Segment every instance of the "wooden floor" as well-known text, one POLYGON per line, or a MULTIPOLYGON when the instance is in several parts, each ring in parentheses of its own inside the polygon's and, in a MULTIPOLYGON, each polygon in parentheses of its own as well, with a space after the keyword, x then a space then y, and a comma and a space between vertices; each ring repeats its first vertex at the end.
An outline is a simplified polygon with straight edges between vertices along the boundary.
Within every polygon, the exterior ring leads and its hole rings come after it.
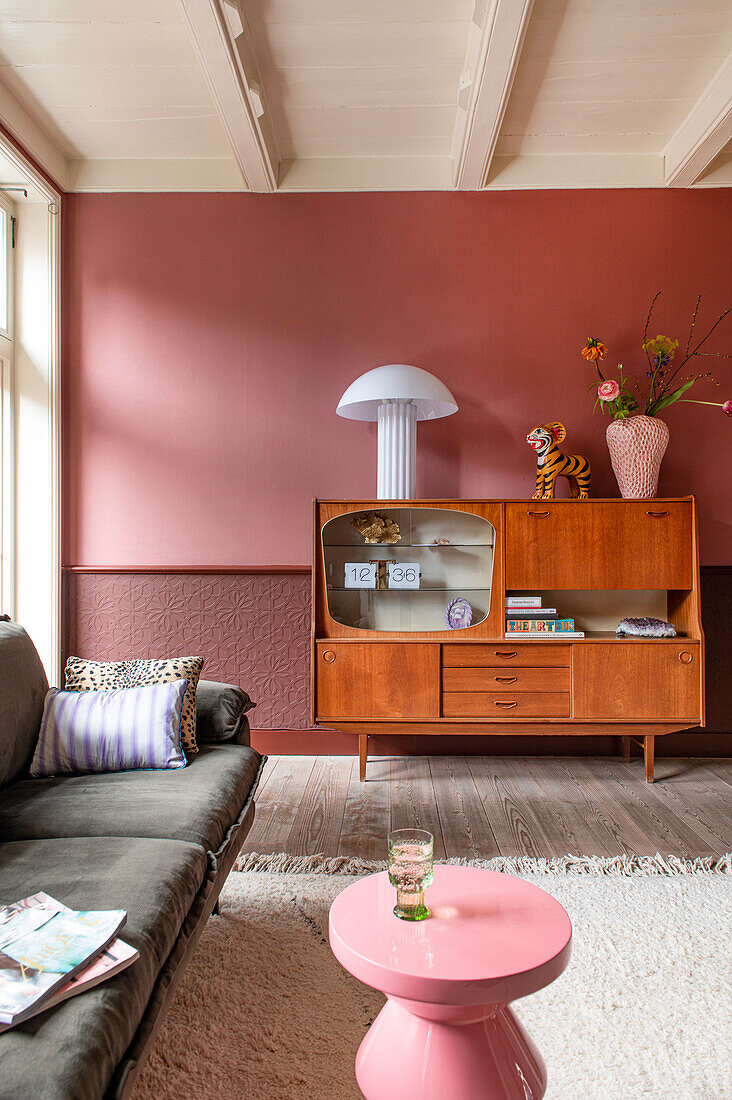
POLYGON ((256 818, 243 851, 356 856, 367 859, 384 858, 388 831, 407 826, 425 828, 435 835, 435 857, 552 856, 568 855, 671 854, 689 858, 722 854, 732 850, 732 760, 690 759, 656 761, 657 783, 646 785, 640 760, 625 764, 617 759, 495 757, 407 757, 370 759, 366 783, 358 783, 358 761, 343 757, 270 757, 256 799, 256 818))

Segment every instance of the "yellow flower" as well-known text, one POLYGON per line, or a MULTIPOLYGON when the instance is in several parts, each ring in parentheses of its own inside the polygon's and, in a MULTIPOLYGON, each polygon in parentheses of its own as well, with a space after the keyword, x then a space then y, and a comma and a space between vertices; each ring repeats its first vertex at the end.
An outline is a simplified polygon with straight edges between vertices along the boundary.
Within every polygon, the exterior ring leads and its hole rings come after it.
POLYGON ((648 340, 641 346, 652 356, 656 354, 667 361, 674 357, 675 350, 679 345, 679 341, 664 335, 659 334, 654 338, 648 340))

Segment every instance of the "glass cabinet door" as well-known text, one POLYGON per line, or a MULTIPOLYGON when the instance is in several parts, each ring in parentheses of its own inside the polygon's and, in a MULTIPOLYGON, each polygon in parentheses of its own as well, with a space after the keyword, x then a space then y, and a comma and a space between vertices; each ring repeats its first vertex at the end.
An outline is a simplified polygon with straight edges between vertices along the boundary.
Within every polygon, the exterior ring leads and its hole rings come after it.
POLYGON ((394 507, 382 510, 348 512, 329 521, 321 528, 328 613, 338 623, 356 629, 392 632, 419 632, 459 629, 482 622, 489 614, 493 566, 495 527, 481 516, 455 509, 394 507))

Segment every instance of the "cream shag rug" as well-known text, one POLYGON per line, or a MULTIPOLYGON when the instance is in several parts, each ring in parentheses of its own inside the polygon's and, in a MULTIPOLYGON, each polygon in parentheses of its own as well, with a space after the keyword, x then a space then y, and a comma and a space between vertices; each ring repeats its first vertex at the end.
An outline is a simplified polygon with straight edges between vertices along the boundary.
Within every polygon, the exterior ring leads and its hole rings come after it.
MULTIPOLYGON (((721 860, 637 859, 493 860, 477 864, 522 875, 556 897, 568 910, 574 926, 573 956, 567 971, 552 985, 514 1005, 545 1058, 549 1080, 546 1100, 717 1100, 732 1096, 730 972, 730 856, 721 860)), ((357 1047, 384 999, 349 976, 332 957, 327 940, 328 909, 334 897, 360 873, 384 866, 353 861, 251 855, 238 862, 243 872, 232 872, 221 896, 221 914, 210 919, 135 1091, 133 1100, 359 1100, 353 1069, 357 1047)))

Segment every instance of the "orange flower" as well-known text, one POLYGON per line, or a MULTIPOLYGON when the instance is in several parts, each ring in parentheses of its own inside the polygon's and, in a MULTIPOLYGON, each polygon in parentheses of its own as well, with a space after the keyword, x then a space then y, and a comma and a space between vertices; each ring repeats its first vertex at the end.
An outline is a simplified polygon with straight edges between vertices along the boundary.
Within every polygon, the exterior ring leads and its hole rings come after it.
POLYGON ((607 350, 604 344, 596 338, 588 338, 586 346, 582 350, 582 355, 586 360, 596 362, 605 358, 607 350))

